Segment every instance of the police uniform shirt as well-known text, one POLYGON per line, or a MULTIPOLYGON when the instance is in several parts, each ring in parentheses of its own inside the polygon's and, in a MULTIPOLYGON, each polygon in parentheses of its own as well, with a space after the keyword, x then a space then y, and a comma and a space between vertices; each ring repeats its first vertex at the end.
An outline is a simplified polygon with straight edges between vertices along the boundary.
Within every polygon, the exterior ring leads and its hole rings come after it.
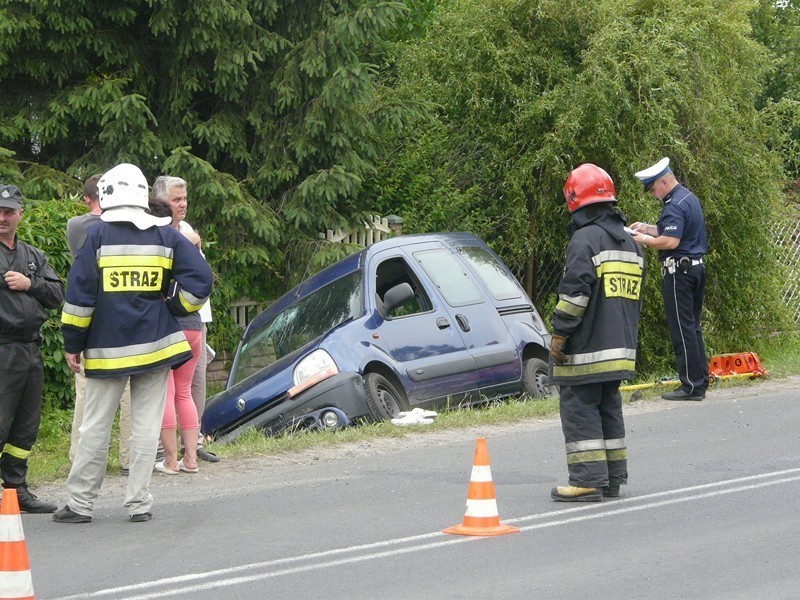
POLYGON ((663 199, 664 205, 657 224, 658 235, 679 238, 680 242, 676 248, 669 250, 658 250, 659 260, 663 261, 670 257, 680 258, 685 256, 695 259, 703 257, 707 251, 707 244, 705 228, 702 212, 698 199, 693 193, 682 185, 678 184, 663 199))

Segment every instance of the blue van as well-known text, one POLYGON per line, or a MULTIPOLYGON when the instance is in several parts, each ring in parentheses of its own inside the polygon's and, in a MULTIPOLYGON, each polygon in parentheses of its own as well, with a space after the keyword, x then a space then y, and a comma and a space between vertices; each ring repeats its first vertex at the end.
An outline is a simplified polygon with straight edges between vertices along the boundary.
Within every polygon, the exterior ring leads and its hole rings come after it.
POLYGON ((360 420, 383 421, 416 407, 440 409, 480 403, 489 398, 521 394, 548 396, 551 392, 547 382, 549 335, 534 305, 506 266, 482 240, 469 233, 404 235, 379 242, 324 269, 278 299, 248 325, 240 341, 225 390, 209 399, 202 420, 202 431, 221 441, 232 440, 247 427, 256 427, 272 435, 288 428, 337 428, 360 420))

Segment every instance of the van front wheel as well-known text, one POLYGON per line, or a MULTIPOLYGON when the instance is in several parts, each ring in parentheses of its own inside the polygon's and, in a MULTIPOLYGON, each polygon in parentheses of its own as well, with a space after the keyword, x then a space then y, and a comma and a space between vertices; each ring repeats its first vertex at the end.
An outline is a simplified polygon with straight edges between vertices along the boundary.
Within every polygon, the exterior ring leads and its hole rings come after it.
POLYGON ((366 402, 372 422, 382 422, 396 417, 402 411, 407 410, 407 403, 404 397, 388 379, 377 373, 367 373, 364 377, 366 402))
POLYGON ((554 396, 558 393, 556 386, 550 386, 548 379, 548 364, 542 360, 537 358, 532 358, 524 361, 523 366, 523 380, 524 392, 531 397, 549 397, 554 396))

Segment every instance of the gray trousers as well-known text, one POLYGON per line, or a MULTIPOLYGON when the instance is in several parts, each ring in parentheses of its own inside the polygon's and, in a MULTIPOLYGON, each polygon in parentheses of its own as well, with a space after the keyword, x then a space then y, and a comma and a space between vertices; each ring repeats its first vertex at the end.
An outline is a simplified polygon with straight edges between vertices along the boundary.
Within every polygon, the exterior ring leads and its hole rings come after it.
MULTIPOLYGON (((78 445, 80 435, 79 430, 83 420, 85 398, 86 378, 81 366, 81 371, 75 374, 75 401, 70 443, 69 456, 70 461, 74 460, 78 445)), ((119 463, 121 468, 128 468, 129 460, 129 441, 131 430, 130 388, 126 386, 121 399, 119 422, 119 463)))
MULTIPOLYGON (((202 330, 203 335, 200 356, 197 362, 192 382, 191 391, 192 397, 197 409, 198 419, 201 420, 204 412, 206 400, 206 383, 207 361, 207 328, 205 323, 203 323, 202 330)), ((202 447, 203 443, 203 436, 202 431, 199 431, 198 440, 198 448, 202 447)))
POLYGON ((112 424, 126 384, 130 381, 131 401, 131 425, 129 473, 124 505, 130 515, 151 512, 153 498, 149 491, 166 398, 166 385, 169 368, 165 367, 128 377, 112 378, 87 378, 83 423, 80 427, 80 438, 77 452, 67 482, 70 497, 68 504, 72 511, 85 515, 91 515, 105 475, 112 424))

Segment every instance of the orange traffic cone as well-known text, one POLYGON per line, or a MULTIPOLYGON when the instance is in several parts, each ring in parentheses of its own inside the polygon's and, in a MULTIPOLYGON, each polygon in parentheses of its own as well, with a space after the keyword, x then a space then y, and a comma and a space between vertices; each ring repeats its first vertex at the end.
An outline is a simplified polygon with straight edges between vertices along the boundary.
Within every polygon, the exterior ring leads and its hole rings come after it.
POLYGON ((16 489, 4 489, 0 509, 0 599, 33 600, 34 596, 32 581, 16 489))
POLYGON ((445 529, 442 533, 478 536, 495 536, 510 533, 519 532, 519 528, 500 524, 485 438, 477 438, 476 449, 468 491, 465 515, 462 524, 445 529))

